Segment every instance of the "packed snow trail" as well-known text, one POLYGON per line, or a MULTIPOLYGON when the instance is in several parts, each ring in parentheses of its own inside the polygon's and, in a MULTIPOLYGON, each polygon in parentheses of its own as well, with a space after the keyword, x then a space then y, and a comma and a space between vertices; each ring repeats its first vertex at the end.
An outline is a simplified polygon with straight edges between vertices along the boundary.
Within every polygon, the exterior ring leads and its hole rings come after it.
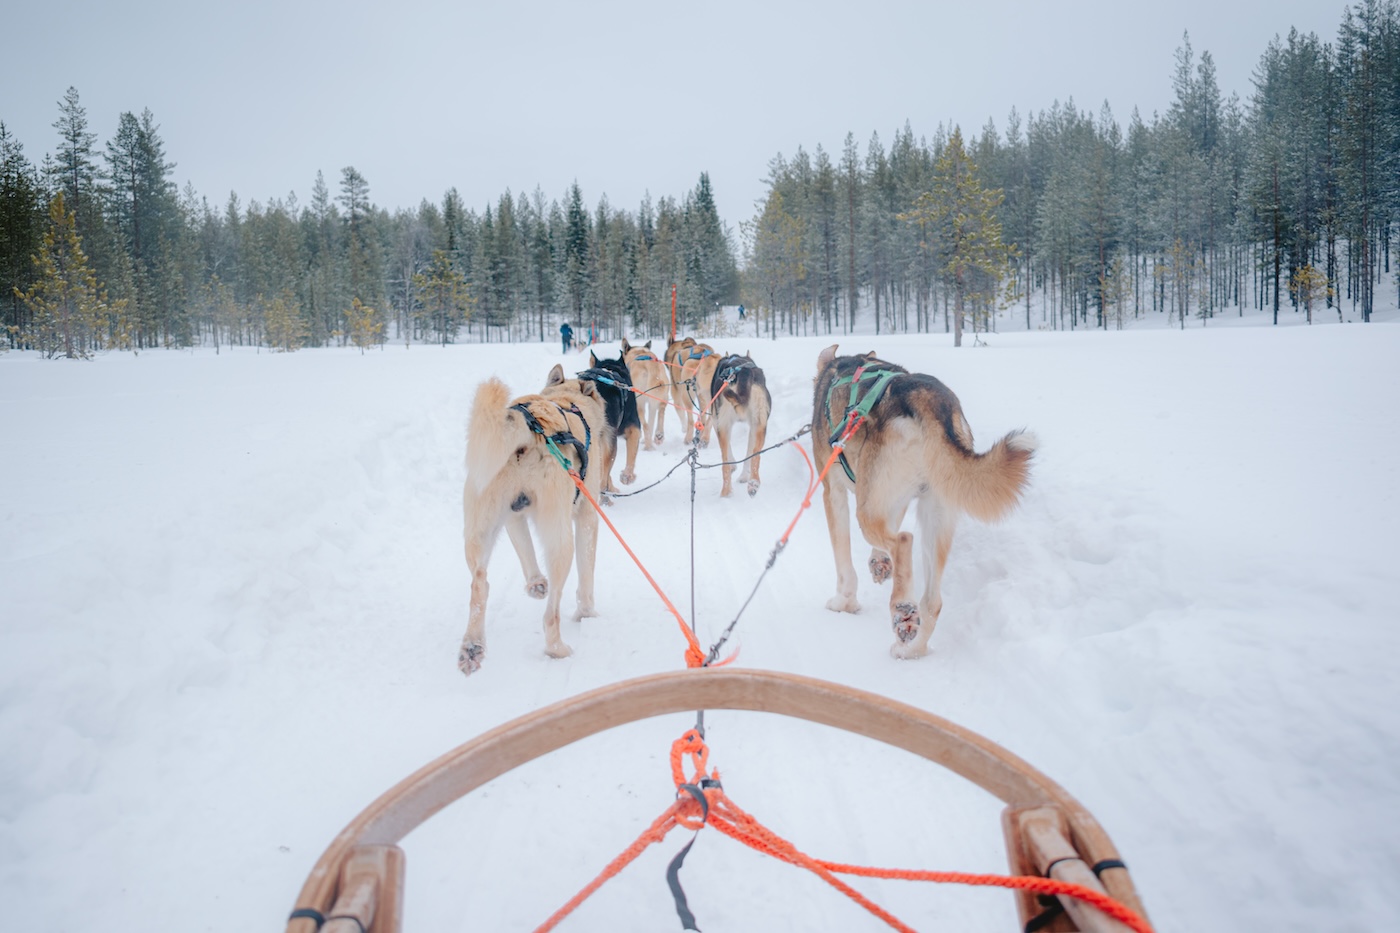
MULTIPOLYGON (((553 362, 583 370, 587 356, 561 358, 552 344, 344 351, 111 354, 85 364, 0 355, 0 408, 6 425, 0 551, 5 649, 0 659, 0 895, 25 929, 277 929, 312 863, 341 826, 386 788, 454 745, 536 707, 639 674, 682 669, 684 644, 654 593, 610 536, 599 536, 598 619, 563 626, 572 659, 544 659, 538 614, 509 547, 493 560, 487 665, 468 680, 454 668, 469 590, 460 547, 463 430, 474 385, 495 372, 517 392, 537 391, 553 362)), ((1391 661, 1400 654, 1392 529, 1400 525, 1399 327, 1386 325, 991 335, 988 347, 954 350, 945 335, 839 338, 844 352, 870 351, 941 379, 958 394, 981 449, 1012 428, 1031 427, 1042 439, 1024 504, 1002 525, 960 524, 944 581, 945 608, 924 660, 890 660, 885 589, 862 579, 859 616, 825 611, 835 578, 822 509, 808 510, 735 631, 742 664, 825 678, 910 702, 979 732, 1035 765, 1085 803, 1117 842, 1159 930, 1380 929, 1390 925, 1400 872, 1400 724, 1391 661)), ((408 928, 530 929, 578 889, 670 800, 666 753, 688 718, 666 717, 614 730, 519 769, 455 805, 409 838, 408 928)), ((707 737, 728 791, 764 823, 820 858, 915 868, 1004 872, 997 802, 913 756, 809 724, 748 713, 707 716, 707 737)), ((800 502, 809 471, 795 452, 765 453, 759 495, 719 499, 719 470, 700 472, 696 508, 697 617, 706 647, 731 619, 800 502)), ((686 891, 703 927, 732 930, 880 928, 819 880, 704 833, 686 863, 686 891)), ((689 608, 689 483, 687 470, 607 512, 678 606, 689 608)), ((1008 894, 860 880, 861 891, 919 927, 1001 932, 1016 924, 1008 894)), ((644 856, 579 909, 566 929, 654 929, 673 923, 663 847, 644 856)), ((780 439, 809 422, 816 354, 838 337, 716 342, 755 355, 775 399, 768 436, 780 439)), ((674 435, 659 452, 639 453, 637 488, 658 479, 686 453, 674 435)))

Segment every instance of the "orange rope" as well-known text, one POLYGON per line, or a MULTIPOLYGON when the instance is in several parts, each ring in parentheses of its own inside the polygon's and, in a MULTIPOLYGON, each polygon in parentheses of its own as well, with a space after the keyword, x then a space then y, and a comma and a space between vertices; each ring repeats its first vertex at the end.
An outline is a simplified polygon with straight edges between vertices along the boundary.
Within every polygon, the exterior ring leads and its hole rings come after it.
MULTIPOLYGON (((789 537, 806 509, 810 507, 813 496, 834 463, 842 452, 846 443, 863 422, 863 416, 855 416, 841 437, 833 447, 832 452, 816 479, 810 484, 805 497, 798 511, 779 540, 780 546, 785 546, 789 537)), ((809 473, 814 465, 802 447, 795 444, 798 450, 808 462, 809 473)))
POLYGON ((904 933, 915 933, 910 927, 834 875, 838 873, 886 879, 911 880, 1020 889, 1039 894, 1070 896, 1085 902, 1138 933, 1153 933, 1152 927, 1139 914, 1109 896, 1090 888, 1054 879, 1038 877, 871 868, 815 859, 797 849, 792 843, 774 833, 729 799, 720 785, 718 772, 708 771, 708 747, 694 728, 673 742, 670 755, 672 779, 678 790, 684 783, 701 789, 708 805, 707 817, 697 801, 687 794, 679 798, 591 882, 535 931, 545 933, 654 842, 659 842, 677 825, 696 831, 707 824, 756 851, 809 870, 893 928, 904 933), (689 755, 693 775, 686 780, 684 760, 689 755))
POLYGON ((677 825, 676 815, 685 801, 678 799, 629 846, 611 862, 587 885, 536 929, 535 933, 546 933, 554 927, 606 882, 633 861, 651 844, 662 841, 672 828, 677 825))
POLYGON ((636 564, 677 622, 688 643, 685 658, 688 667, 702 667, 706 655, 696 637, 682 616, 623 538, 574 470, 570 470, 568 474, 579 489, 636 564))
POLYGON ((873 868, 836 863, 819 860, 819 864, 833 872, 878 878, 960 884, 972 886, 992 886, 1022 890, 1045 895, 1068 895, 1089 904, 1113 919, 1119 921, 1138 933, 1152 933, 1152 928, 1143 917, 1110 896, 1085 886, 1039 876, 1006 876, 1002 875, 873 868))

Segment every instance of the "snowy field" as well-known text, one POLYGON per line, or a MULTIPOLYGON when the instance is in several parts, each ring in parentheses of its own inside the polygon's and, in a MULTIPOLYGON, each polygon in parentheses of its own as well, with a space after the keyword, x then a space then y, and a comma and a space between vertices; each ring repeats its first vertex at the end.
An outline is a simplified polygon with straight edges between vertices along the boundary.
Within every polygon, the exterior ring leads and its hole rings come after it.
MULTIPOLYGON (((539 612, 504 540, 493 563, 486 667, 468 680, 454 666, 470 588, 460 550, 464 431, 474 385, 495 372, 520 393, 539 389, 551 364, 587 365, 547 344, 303 351, 112 354, 82 364, 0 355, 0 619, 0 894, 11 930, 278 931, 310 866, 342 826, 384 790, 443 751, 524 712, 624 678, 683 668, 684 641, 606 528, 600 535, 598 619, 563 624, 573 658, 545 659, 539 612)), ((998 527, 963 522, 944 579, 945 610, 924 660, 892 661, 885 589, 862 579, 860 616, 825 611, 835 578, 820 501, 805 516, 738 629, 742 665, 826 678, 915 704, 979 732, 1035 765, 1087 805, 1118 844, 1159 931, 1371 931, 1393 928, 1400 895, 1400 609, 1395 536, 1400 517, 1400 324, 1139 328, 1119 333, 1005 332, 956 351, 946 335, 842 338, 843 352, 869 351, 941 378, 959 394, 981 450, 1010 428, 1031 427, 1042 440, 1024 506, 998 527)), ((671 802, 668 747, 694 717, 658 718, 603 734, 515 771, 453 806, 408 839, 408 930, 531 930, 586 882, 671 802)), ((835 860, 910 868, 1005 872, 997 801, 934 765, 847 734, 758 714, 714 712, 707 717, 712 758, 732 799, 812 855, 835 860)), ((704 931, 886 929, 819 879, 702 832, 682 876, 704 931)), ((719 471, 702 472, 696 509, 697 616, 706 646, 732 616, 800 502, 808 470, 794 451, 765 455, 759 496, 719 500, 719 471)), ((679 606, 689 607, 688 485, 684 469, 660 487, 611 507, 609 515, 679 606)), ((678 930, 663 868, 687 837, 677 833, 606 885, 561 930, 678 930)), ((1001 891, 857 880, 856 886, 920 930, 1014 931, 1012 896, 1001 891)), ((721 349, 753 352, 774 394, 773 441, 808 423, 815 356, 832 338, 746 339, 717 340, 721 349)), ((657 478, 683 455, 674 414, 663 451, 639 454, 639 485, 657 478)))

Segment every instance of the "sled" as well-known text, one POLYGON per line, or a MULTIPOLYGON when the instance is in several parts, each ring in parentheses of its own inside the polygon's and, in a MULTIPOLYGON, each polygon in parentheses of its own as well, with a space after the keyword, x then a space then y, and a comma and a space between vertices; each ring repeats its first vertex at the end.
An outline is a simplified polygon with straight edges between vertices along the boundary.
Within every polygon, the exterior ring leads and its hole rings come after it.
MULTIPOLYGON (((692 710, 740 710, 773 713, 843 729, 908 751, 939 764, 984 789, 1006 803, 1002 821, 1011 873, 1077 883, 1107 895, 1145 918, 1132 878, 1109 837, 1091 814, 1062 788, 1022 760, 987 739, 921 709, 849 687, 786 673, 710 668, 640 677, 567 699, 490 730, 423 767, 377 799, 347 825, 323 853, 305 881, 285 930, 293 933, 400 933, 406 858, 396 843, 434 814, 476 788, 528 761, 607 729, 651 717, 692 710)), ((1050 898, 1016 891, 1021 929, 1118 933, 1128 928, 1071 897, 1050 898)))

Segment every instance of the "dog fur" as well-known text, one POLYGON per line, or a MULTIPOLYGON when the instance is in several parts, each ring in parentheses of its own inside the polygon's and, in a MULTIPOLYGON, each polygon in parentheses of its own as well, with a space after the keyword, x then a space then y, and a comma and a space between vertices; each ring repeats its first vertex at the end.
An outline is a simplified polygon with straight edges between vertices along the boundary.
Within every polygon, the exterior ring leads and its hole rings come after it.
POLYGON ((981 455, 974 451, 972 433, 955 394, 936 378, 878 361, 874 354, 837 357, 835 344, 820 353, 815 381, 812 440, 816 462, 823 465, 831 455, 831 419, 841 419, 851 394, 849 383, 831 394, 828 416, 828 391, 837 378, 850 375, 863 364, 875 363, 899 371, 844 450, 856 478, 853 484, 837 462, 823 479, 823 499, 837 572, 837 593, 826 605, 832 611, 857 612, 856 579, 851 553, 848 493, 855 493, 858 526, 873 550, 868 565, 876 583, 894 578, 889 606, 896 639, 890 651, 897 659, 922 657, 942 608, 941 580, 959 516, 964 512, 988 523, 1001 519, 1016 505, 1027 484, 1036 439, 1029 433, 1013 430, 981 455), (899 530, 910 503, 915 503, 922 545, 924 593, 914 602, 912 534, 899 530))
POLYGON ((631 345, 625 337, 621 343, 622 354, 630 374, 632 385, 640 391, 637 398, 644 450, 651 450, 663 441, 662 422, 666 406, 664 399, 672 380, 667 374, 667 367, 659 356, 651 349, 652 341, 648 340, 643 346, 631 345))
POLYGON ((711 411, 713 425, 718 439, 721 453, 723 481, 721 497, 731 495, 731 476, 734 470, 730 446, 730 435, 735 424, 741 422, 748 426, 748 451, 738 481, 745 484, 750 497, 755 496, 760 486, 759 465, 761 458, 754 453, 764 446, 767 423, 771 407, 771 399, 763 370, 752 364, 751 354, 725 356, 717 362, 709 382, 705 383, 714 402, 711 411), (715 384, 726 371, 732 372, 732 382, 722 388, 715 384))
MULTIPOLYGON (((636 457, 641 426, 636 395, 631 390, 633 384, 628 367, 622 357, 610 360, 601 360, 590 350, 590 367, 607 374, 611 382, 599 380, 594 384, 606 407, 606 420, 610 430, 605 432, 603 486, 604 493, 619 491, 612 481, 612 473, 618 450, 619 437, 627 443, 626 465, 619 476, 624 485, 634 483, 636 457)), ((585 372, 578 375, 586 379, 589 373, 585 372)))
MULTIPOLYGON (((597 615, 594 605, 594 572, 599 517, 591 504, 577 493, 573 481, 547 449, 543 437, 533 432, 515 405, 524 405, 547 433, 570 432, 583 441, 591 431, 592 441, 583 483, 595 500, 600 493, 603 476, 600 440, 608 431, 604 404, 593 381, 564 378, 562 367, 555 366, 542 393, 511 399, 507 385, 493 377, 478 386, 471 411, 466 451, 467 474, 463 496, 465 558, 471 577, 469 623, 459 652, 458 669, 469 675, 480 668, 486 652, 485 613, 489 588, 487 572, 491 554, 503 526, 507 532, 525 573, 527 596, 546 600, 543 622, 547 655, 558 659, 572 654, 559 632, 561 593, 576 555, 579 574, 575 620, 597 615), (528 524, 532 523, 541 541, 546 567, 542 575, 528 524)), ((561 446, 576 470, 582 465, 576 449, 561 446)))
POLYGON ((672 382, 672 399, 682 424, 682 441, 689 446, 694 439, 696 419, 701 423, 700 446, 708 448, 711 432, 709 412, 712 397, 704 390, 710 385, 719 357, 712 346, 696 342, 692 336, 668 344, 666 359, 672 382))

